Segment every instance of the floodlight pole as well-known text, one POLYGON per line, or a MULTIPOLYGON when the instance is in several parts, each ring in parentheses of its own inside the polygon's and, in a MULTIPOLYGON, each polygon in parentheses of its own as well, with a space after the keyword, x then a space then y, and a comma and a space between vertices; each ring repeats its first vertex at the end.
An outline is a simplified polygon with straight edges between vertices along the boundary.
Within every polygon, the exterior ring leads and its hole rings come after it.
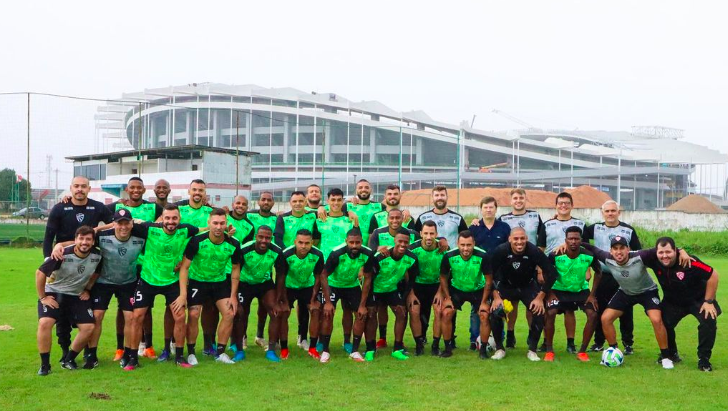
POLYGON ((30 238, 29 228, 30 206, 31 202, 30 177, 30 107, 31 109, 30 92, 27 95, 27 146, 26 161, 27 161, 26 180, 26 237, 30 238))

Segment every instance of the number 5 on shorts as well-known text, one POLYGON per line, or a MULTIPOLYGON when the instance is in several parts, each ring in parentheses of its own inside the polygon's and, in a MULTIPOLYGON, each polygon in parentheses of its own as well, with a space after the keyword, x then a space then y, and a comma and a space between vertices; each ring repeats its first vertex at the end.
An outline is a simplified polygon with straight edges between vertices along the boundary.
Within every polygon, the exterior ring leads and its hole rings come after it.
POLYGON ((143 297, 142 293, 140 291, 136 291, 136 297, 135 301, 138 301, 136 302, 142 301, 143 297))

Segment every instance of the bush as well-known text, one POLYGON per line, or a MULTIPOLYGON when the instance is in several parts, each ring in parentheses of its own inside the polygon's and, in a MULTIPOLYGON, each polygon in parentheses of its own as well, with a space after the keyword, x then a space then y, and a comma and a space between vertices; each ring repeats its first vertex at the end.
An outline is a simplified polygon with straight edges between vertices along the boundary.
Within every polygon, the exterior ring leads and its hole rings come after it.
POLYGON ((665 236, 673 238, 677 246, 685 249, 688 253, 697 255, 699 257, 706 255, 728 255, 728 231, 714 232, 701 232, 685 230, 673 231, 653 231, 645 230, 635 227, 640 237, 643 247, 648 248, 654 247, 657 239, 665 236))

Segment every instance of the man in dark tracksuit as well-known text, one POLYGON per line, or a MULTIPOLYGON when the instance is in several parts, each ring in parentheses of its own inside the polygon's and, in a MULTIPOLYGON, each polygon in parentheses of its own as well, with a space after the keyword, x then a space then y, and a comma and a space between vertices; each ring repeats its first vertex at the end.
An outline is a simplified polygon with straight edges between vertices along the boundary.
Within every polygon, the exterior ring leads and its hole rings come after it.
POLYGON ((718 282, 718 273, 711 267, 701 262, 698 258, 691 256, 694 260, 689 268, 684 268, 679 265, 674 240, 669 237, 664 237, 657 240, 657 254, 659 262, 648 266, 654 271, 664 294, 661 304, 663 322, 666 328, 668 337, 668 347, 674 362, 679 359, 675 336, 675 329, 681 319, 689 315, 694 316, 698 321, 698 368, 703 371, 712 371, 710 360, 716 337, 716 318, 722 312, 715 298, 718 282))

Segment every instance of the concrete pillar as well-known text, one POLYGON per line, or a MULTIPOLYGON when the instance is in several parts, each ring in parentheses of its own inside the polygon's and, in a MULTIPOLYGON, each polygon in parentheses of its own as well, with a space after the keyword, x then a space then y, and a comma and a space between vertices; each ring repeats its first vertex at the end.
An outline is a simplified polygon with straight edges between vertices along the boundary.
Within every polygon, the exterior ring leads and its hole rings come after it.
POLYGON ((253 128, 253 113, 249 112, 246 119, 246 126, 245 131, 246 135, 245 140, 246 138, 246 148, 249 152, 250 151, 252 150, 253 128))
POLYGON ((289 160, 289 143, 291 131, 290 129, 293 122, 287 121, 283 124, 283 162, 288 164, 289 160))
POLYGON ((415 164, 419 166, 423 165, 423 147, 422 138, 420 137, 415 137, 415 164))
POLYGON ((188 108, 185 112, 186 117, 187 129, 187 133, 186 144, 193 144, 194 142, 194 133, 193 126, 194 124, 193 119, 193 115, 194 113, 189 109, 188 108))
POLYGON ((370 129, 370 143, 369 141, 370 149, 369 151, 370 155, 370 164, 374 164, 377 160, 376 149, 376 130, 373 126, 370 129))
POLYGON ((219 110, 211 110, 212 118, 212 130, 213 128, 212 137, 212 141, 208 144, 212 147, 218 147, 221 140, 221 131, 219 127, 219 110))
POLYGON ((323 157, 324 157, 324 162, 328 163, 331 162, 331 150, 333 143, 334 137, 332 133, 332 128, 330 122, 327 122, 324 128, 325 142, 323 157))

